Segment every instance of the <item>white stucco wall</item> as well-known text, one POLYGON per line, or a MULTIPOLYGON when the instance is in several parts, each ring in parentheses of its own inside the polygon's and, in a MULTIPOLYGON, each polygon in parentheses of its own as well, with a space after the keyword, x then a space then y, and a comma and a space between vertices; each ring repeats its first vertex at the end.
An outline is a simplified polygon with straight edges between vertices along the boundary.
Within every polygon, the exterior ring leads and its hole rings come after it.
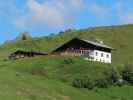
POLYGON ((111 63, 111 53, 103 51, 95 50, 94 49, 93 56, 93 60, 95 61, 107 63, 111 63))
MULTIPOLYGON (((112 60, 111 56, 111 52, 107 52, 98 50, 93 50, 87 55, 89 56, 84 56, 86 60, 95 61, 106 63, 111 63, 111 58, 112 60)), ((78 56, 82 56, 82 54, 78 53, 80 54, 76 53, 65 52, 61 53, 61 55, 65 55, 78 56)))

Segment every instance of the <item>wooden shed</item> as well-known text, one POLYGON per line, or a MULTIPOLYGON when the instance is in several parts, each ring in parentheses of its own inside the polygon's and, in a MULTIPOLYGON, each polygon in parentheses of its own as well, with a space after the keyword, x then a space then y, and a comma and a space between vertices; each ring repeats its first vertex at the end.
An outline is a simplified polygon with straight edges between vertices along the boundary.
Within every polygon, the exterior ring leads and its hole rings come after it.
POLYGON ((47 53, 43 53, 31 51, 25 51, 19 50, 17 51, 13 52, 15 53, 10 54, 9 59, 14 59, 25 58, 29 58, 37 56, 42 56, 49 55, 47 53))

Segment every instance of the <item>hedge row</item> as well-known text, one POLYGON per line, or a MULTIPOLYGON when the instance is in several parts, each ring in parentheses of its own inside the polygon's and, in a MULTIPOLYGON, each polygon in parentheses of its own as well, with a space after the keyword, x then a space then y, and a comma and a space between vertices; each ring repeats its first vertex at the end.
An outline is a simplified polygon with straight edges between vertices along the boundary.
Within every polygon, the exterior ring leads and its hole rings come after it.
POLYGON ((92 89, 96 87, 101 88, 106 88, 112 86, 117 86, 115 85, 120 86, 127 84, 125 85, 133 85, 133 65, 125 65, 123 69, 121 70, 123 71, 118 72, 112 68, 112 70, 107 71, 102 74, 104 74, 102 78, 94 79, 91 78, 86 76, 79 77, 74 79, 72 84, 74 87, 81 88, 85 88, 92 89))

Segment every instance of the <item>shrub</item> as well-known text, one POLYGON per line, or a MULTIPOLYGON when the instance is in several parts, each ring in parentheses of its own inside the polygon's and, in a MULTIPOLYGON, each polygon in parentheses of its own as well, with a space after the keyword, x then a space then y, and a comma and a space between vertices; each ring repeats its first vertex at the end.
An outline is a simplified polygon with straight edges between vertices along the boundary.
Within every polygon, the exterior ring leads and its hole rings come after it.
POLYGON ((107 81, 108 85, 112 85, 116 84, 119 80, 121 76, 120 75, 118 71, 117 73, 117 69, 116 71, 112 66, 109 70, 104 72, 104 77, 106 77, 102 80, 105 82, 107 81))
POLYGON ((73 81, 73 86, 77 88, 84 88, 83 80, 81 79, 76 79, 74 80, 73 81))
POLYGON ((27 32, 22 32, 24 33, 20 33, 18 37, 17 36, 16 40, 27 40, 32 38, 31 33, 27 32))
POLYGON ((118 72, 112 68, 108 68, 110 69, 104 71, 103 73, 101 72, 103 75, 102 77, 96 79, 92 79, 86 76, 83 76, 79 78, 74 79, 73 82, 73 86, 79 88, 84 88, 93 89, 94 87, 103 88, 109 88, 107 87, 116 85, 121 86, 122 84, 118 81, 120 80, 120 76, 118 72))
POLYGON ((59 34, 63 34, 64 32, 65 31, 60 31, 59 34))
POLYGON ((73 86, 77 88, 83 88, 92 89, 96 86, 95 85, 94 81, 89 78, 85 76, 85 77, 75 79, 74 81, 73 79, 73 86))
POLYGON ((104 71, 103 74, 102 78, 97 79, 96 82, 96 86, 100 88, 106 88, 110 86, 119 85, 119 83, 118 85, 120 78, 120 74, 116 71, 118 70, 116 70, 112 67, 108 68, 110 69, 104 71))
POLYGON ((84 87, 85 88, 89 89, 93 89, 95 86, 95 81, 91 79, 88 78, 84 87))
POLYGON ((33 75, 37 75, 46 76, 47 75, 47 71, 42 67, 34 67, 33 69, 32 67, 31 74, 33 75))
POLYGON ((103 78, 104 79, 100 79, 96 80, 96 82, 95 86, 99 88, 106 88, 110 85, 109 84, 108 80, 103 78))
POLYGON ((115 84, 115 85, 120 87, 124 85, 126 83, 122 80, 124 79, 119 79, 115 84))
POLYGON ((66 58, 68 59, 64 59, 64 64, 73 64, 74 62, 72 58, 66 58))
POLYGON ((133 85, 133 65, 125 65, 123 70, 122 71, 122 76, 123 80, 127 82, 132 85, 133 85))

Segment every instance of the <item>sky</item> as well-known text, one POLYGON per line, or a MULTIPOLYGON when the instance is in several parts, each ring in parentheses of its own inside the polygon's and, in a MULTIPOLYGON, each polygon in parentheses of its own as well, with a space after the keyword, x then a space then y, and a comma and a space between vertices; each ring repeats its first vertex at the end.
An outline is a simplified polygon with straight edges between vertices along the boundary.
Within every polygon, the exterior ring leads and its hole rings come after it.
POLYGON ((19 33, 26 32, 30 32, 35 37, 44 36, 48 35, 52 33, 57 33, 61 31, 63 31, 67 29, 81 29, 98 26, 106 26, 124 24, 132 24, 133 22, 133 0, 0 0, 0 43, 2 43, 7 40, 11 40, 15 38, 19 33))

